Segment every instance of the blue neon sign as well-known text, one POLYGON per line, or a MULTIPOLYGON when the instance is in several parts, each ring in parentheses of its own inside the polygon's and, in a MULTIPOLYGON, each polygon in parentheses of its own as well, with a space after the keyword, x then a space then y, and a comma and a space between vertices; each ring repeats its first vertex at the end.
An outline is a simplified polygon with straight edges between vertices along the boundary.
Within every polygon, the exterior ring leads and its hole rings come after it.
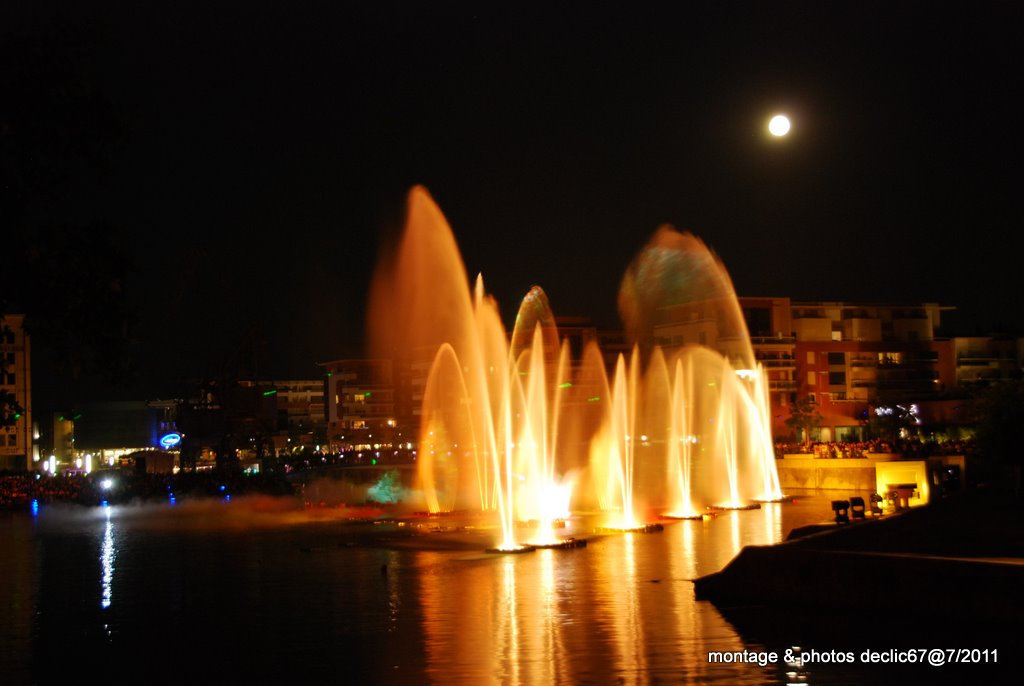
POLYGON ((165 449, 169 449, 178 446, 182 439, 181 434, 174 432, 162 436, 159 440, 160 445, 165 449))

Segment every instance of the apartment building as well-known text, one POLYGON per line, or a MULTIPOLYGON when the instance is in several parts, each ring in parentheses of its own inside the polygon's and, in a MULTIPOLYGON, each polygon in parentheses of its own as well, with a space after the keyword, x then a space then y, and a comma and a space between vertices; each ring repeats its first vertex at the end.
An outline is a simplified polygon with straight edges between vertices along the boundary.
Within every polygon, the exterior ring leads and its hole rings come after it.
POLYGON ((10 414, 13 421, 7 426, 0 427, 0 470, 32 470, 34 460, 38 460, 38 449, 34 442, 35 435, 32 418, 30 339, 23 327, 24 315, 9 314, 0 318, 0 353, 3 357, 3 363, 0 367, 0 389, 21 409, 10 414))

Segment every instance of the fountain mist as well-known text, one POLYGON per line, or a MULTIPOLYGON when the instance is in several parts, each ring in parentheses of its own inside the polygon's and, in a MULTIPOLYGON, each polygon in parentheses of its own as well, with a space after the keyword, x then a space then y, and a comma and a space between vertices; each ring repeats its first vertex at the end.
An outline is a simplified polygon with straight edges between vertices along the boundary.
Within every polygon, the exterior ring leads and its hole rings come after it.
POLYGON ((580 360, 571 360, 568 345, 561 345, 545 292, 534 286, 522 301, 511 336, 507 336, 496 305, 478 276, 473 291, 449 225, 424 188, 410 191, 405 232, 393 259, 383 263, 375 278, 371 304, 371 343, 375 353, 413 371, 426 370, 420 413, 418 471, 425 506, 431 511, 469 510, 494 512, 501 525, 500 549, 514 549, 516 522, 536 524, 535 543, 555 543, 554 522, 569 515, 570 505, 613 511, 613 526, 638 527, 649 509, 692 517, 709 505, 737 506, 752 498, 780 498, 769 429, 765 375, 756 364, 736 297, 724 267, 697 238, 663 227, 629 267, 621 284, 619 305, 627 331, 636 344, 630 356, 618 355, 609 378, 605 361, 595 343, 588 343, 580 360))

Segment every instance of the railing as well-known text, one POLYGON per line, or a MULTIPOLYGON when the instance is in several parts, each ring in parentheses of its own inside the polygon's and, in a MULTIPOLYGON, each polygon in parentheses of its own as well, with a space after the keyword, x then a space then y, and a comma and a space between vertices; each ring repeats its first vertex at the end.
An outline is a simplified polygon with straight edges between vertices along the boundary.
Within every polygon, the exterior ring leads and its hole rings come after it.
POLYGON ((790 358, 791 359, 768 359, 758 360, 759 363, 766 368, 795 368, 796 365, 795 360, 790 358))
POLYGON ((784 344, 795 343, 795 337, 789 336, 755 336, 750 338, 750 340, 753 345, 764 344, 784 344))
POLYGON ((769 380, 769 389, 777 391, 794 391, 798 389, 798 384, 796 381, 782 380, 769 380))
POLYGON ((875 387, 883 389, 908 390, 908 391, 925 392, 931 393, 937 390, 932 387, 935 380, 926 378, 916 378, 914 379, 876 380, 857 379, 852 382, 852 387, 875 387))

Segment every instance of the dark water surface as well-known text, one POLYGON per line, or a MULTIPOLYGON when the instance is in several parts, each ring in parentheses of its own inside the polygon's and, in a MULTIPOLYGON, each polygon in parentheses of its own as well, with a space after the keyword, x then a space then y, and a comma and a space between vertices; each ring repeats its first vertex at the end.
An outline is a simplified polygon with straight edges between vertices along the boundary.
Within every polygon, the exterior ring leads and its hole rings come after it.
MULTIPOLYGON (((721 569, 745 545, 778 542, 794 527, 828 518, 828 498, 814 496, 757 510, 725 513, 713 520, 673 522, 662 533, 614 535, 595 539, 584 549, 500 556, 479 553, 473 534, 430 534, 402 539, 411 527, 314 521, 279 513, 249 513, 245 502, 166 507, 86 509, 43 508, 35 519, 28 513, 0 515, 0 681, 6 684, 51 683, 70 676, 85 683, 565 683, 885 683, 890 676, 910 684, 954 676, 920 664, 916 672, 854 665, 708 664, 708 651, 783 650, 796 645, 828 651, 851 632, 831 633, 814 622, 771 621, 769 612, 754 607, 723 613, 710 603, 695 601, 691 579, 721 569)), ((960 626, 946 634, 954 647, 968 635, 983 649, 992 638, 960 626)), ((584 519, 572 522, 581 532, 593 523, 584 519)))

